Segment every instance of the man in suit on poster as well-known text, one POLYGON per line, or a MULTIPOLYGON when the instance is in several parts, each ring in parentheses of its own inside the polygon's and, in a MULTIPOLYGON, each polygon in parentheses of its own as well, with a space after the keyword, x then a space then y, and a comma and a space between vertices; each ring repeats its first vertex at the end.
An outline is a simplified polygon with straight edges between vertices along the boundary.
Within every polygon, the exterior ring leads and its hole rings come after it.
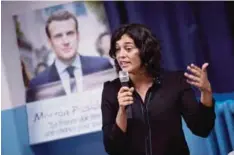
POLYGON ((29 85, 29 89, 27 93, 27 102, 29 102, 37 100, 35 96, 36 91, 35 91, 38 86, 43 85, 50 83, 54 83, 59 82, 63 89, 53 95, 53 97, 58 96, 69 94, 77 91, 76 83, 76 79, 81 79, 82 76, 112 68, 112 66, 106 58, 97 57, 91 56, 83 56, 79 54, 77 50, 78 48, 79 36, 78 25, 78 21, 74 15, 67 11, 60 11, 51 15, 47 20, 45 28, 48 40, 56 56, 54 63, 44 71, 30 81, 29 85), (70 81, 74 81, 73 85, 70 81))

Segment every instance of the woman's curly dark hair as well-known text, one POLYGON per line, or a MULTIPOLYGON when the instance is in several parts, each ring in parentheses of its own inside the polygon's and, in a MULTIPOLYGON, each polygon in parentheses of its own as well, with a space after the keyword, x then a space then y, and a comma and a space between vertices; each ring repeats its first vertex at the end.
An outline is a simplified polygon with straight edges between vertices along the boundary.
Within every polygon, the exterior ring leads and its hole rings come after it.
POLYGON ((124 25, 116 30, 113 34, 111 40, 111 45, 109 54, 115 61, 117 71, 118 73, 121 69, 116 59, 116 42, 121 39, 122 36, 126 34, 127 35, 131 38, 132 38, 137 48, 138 48, 140 52, 141 66, 145 66, 146 70, 152 77, 156 77, 159 75, 160 69, 161 51, 160 44, 157 38, 153 35, 151 31, 143 25, 139 24, 127 24, 129 25, 124 25))

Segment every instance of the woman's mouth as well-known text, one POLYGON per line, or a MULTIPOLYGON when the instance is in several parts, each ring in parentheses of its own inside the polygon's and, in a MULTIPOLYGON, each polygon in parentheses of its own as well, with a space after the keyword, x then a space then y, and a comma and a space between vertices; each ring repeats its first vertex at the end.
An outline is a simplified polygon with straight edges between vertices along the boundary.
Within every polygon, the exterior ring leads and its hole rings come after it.
POLYGON ((130 62, 125 61, 121 61, 120 64, 120 66, 124 68, 129 66, 130 62))

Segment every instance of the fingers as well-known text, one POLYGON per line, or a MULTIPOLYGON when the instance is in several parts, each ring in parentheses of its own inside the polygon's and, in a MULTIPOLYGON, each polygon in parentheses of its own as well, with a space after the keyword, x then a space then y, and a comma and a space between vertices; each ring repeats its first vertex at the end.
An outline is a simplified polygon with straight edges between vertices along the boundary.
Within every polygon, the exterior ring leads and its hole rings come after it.
POLYGON ((195 69, 199 71, 202 70, 200 68, 192 63, 190 66, 195 69))
POLYGON ((209 64, 208 63, 204 63, 202 66, 202 71, 205 72, 206 72, 207 68, 209 64))
POLYGON ((189 74, 185 72, 184 75, 189 79, 187 80, 198 82, 200 82, 200 78, 191 74, 189 74))
POLYGON ((194 86, 199 87, 200 87, 200 86, 199 82, 192 81, 187 79, 186 81, 188 81, 186 82, 194 86))
POLYGON ((198 77, 202 76, 201 75, 201 69, 196 66, 192 64, 189 66, 187 66, 187 69, 192 73, 198 77))
POLYGON ((191 72, 190 73, 186 73, 185 71, 184 75, 187 79, 187 82, 192 85, 198 87, 199 89, 203 89, 203 88, 207 87, 208 84, 206 83, 210 83, 209 82, 207 78, 207 74, 206 71, 209 64, 208 63, 204 63, 202 66, 202 68, 200 68, 197 66, 193 64, 192 64, 188 66, 187 65, 187 69, 191 72))
POLYGON ((204 63, 202 66, 202 68, 200 68, 197 66, 193 64, 192 64, 188 66, 187 67, 188 70, 193 74, 198 77, 200 77, 203 73, 201 72, 206 72, 207 68, 209 64, 208 63, 204 63))
POLYGON ((185 72, 184 74, 186 78, 187 77, 189 81, 198 82, 200 82, 201 73, 201 69, 195 65, 194 64, 190 64, 192 65, 187 66, 187 69, 192 73, 190 74, 185 72))
POLYGON ((133 94, 134 88, 135 87, 132 87, 131 86, 130 90, 133 94))
POLYGON ((133 103, 133 99, 132 94, 134 90, 133 86, 132 88, 125 87, 121 87, 120 91, 119 89, 118 97, 118 101, 120 106, 125 106, 133 103))
POLYGON ((132 92, 128 91, 124 92, 118 94, 118 98, 127 97, 128 97, 132 96, 132 92))
POLYGON ((133 86, 132 88, 124 87, 126 86, 122 87, 121 87, 118 94, 118 97, 128 96, 132 96, 132 94, 134 90, 133 86))
POLYGON ((187 67, 190 67, 198 71, 206 71, 207 67, 208 67, 209 63, 204 63, 202 66, 202 68, 199 67, 193 64, 192 64, 189 66, 187 67))
POLYGON ((122 107, 123 106, 129 105, 133 103, 133 97, 123 97, 119 99, 119 103, 122 107))
POLYGON ((124 86, 120 88, 119 93, 126 92, 124 91, 129 91, 129 88, 125 86, 124 86))

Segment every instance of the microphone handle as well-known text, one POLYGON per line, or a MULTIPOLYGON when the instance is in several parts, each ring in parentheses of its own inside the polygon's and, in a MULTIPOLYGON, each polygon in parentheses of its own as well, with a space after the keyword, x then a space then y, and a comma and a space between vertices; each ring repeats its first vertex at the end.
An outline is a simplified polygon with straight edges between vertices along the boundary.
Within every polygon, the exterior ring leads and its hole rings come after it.
POLYGON ((126 108, 127 118, 132 118, 132 105, 127 105, 126 108))
POLYGON ((126 87, 130 87, 129 86, 128 82, 121 82, 121 85, 126 87))
MULTIPOLYGON (((132 106, 130 105, 128 105, 124 108, 126 108, 127 118, 132 118, 132 106)), ((121 82, 121 85, 124 86, 129 87, 128 82, 121 82)))

